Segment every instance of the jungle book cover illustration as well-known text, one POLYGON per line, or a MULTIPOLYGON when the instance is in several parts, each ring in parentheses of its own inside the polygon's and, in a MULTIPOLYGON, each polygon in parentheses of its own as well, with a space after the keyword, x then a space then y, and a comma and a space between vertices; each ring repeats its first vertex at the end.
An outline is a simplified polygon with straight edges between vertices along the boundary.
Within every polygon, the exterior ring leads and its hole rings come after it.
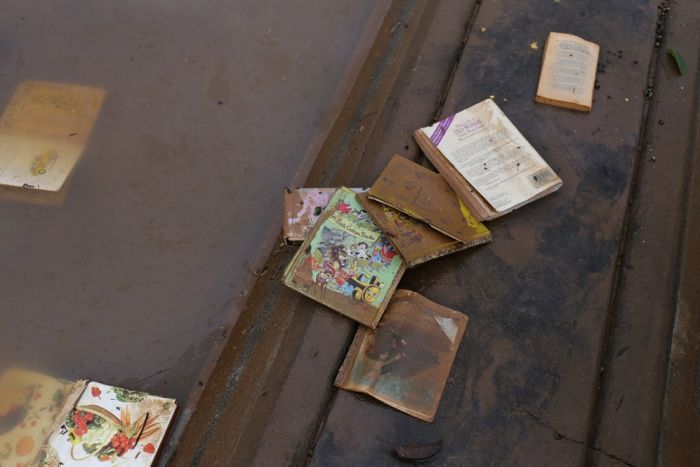
POLYGON ((95 466, 151 466, 175 413, 176 405, 174 400, 153 396, 146 393, 125 389, 89 381, 74 407, 66 413, 63 419, 59 420, 39 460, 39 467, 57 467, 66 465, 95 466))
POLYGON ((334 384, 344 389, 367 394, 401 411, 425 421, 433 421, 457 351, 468 323, 468 316, 437 304, 414 292, 406 290, 397 290, 394 295, 384 316, 375 331, 360 326, 334 384))
POLYGON ((285 271, 284 278, 285 285, 371 328, 375 328, 406 267, 400 255, 358 201, 354 192, 344 187, 337 190, 330 201, 327 208, 285 271))
POLYGON ((357 195, 359 201, 397 249, 410 268, 427 261, 437 258, 474 246, 485 243, 491 240, 491 235, 488 229, 482 224, 474 220, 476 227, 472 241, 468 243, 461 242, 447 236, 432 228, 427 224, 409 216, 384 204, 371 200, 368 193, 362 193, 357 195))

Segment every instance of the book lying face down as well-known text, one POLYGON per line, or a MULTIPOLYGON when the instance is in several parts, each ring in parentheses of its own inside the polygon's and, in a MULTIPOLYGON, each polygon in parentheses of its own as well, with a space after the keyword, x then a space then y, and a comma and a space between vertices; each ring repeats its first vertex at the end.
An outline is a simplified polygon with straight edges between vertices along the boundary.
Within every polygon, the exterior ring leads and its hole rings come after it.
POLYGON ((414 292, 405 290, 396 290, 388 309, 376 330, 359 327, 345 360, 338 373, 335 384, 344 389, 368 394, 392 407, 425 421, 433 421, 456 354, 468 322, 466 315, 434 303, 414 292))
POLYGON ((406 267, 400 255, 357 200, 355 193, 346 188, 339 188, 331 199, 326 210, 318 220, 309 235, 285 270, 283 282, 289 287, 369 327, 376 327, 392 294, 406 267))
POLYGON ((360 202, 373 219, 379 226, 399 252, 410 268, 427 261, 457 252, 476 245, 490 241, 491 235, 486 227, 474 220, 477 225, 472 241, 466 243, 458 241, 432 228, 427 224, 405 214, 391 207, 376 201, 371 200, 368 193, 361 193, 356 196, 360 202))
POLYGON ((524 205, 558 190, 562 185, 562 181, 495 103, 491 98, 427 127, 414 131, 414 138, 429 159, 478 220, 490 220, 500 217, 524 205))
POLYGON ((9 369, 0 378, 0 465, 29 465, 45 467, 122 465, 147 467, 153 464, 175 414, 176 405, 174 400, 94 382, 79 381, 69 382, 25 370, 9 369))

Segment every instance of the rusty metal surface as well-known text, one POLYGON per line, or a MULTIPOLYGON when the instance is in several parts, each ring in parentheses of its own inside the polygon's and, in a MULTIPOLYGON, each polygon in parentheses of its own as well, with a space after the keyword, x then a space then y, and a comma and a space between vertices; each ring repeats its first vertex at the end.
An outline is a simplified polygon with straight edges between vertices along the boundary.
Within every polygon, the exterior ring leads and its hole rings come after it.
MULTIPOLYGON (((563 190, 489 225, 495 238, 488 246, 428 263, 406 275, 401 287, 418 291, 434 301, 470 314, 471 322, 435 422, 430 426, 344 393, 337 394, 315 450, 312 465, 393 465, 385 440, 397 444, 445 440, 440 465, 463 465, 466 458, 473 465, 576 465, 586 461, 589 423, 594 402, 620 242, 622 238, 630 186, 634 175, 643 111, 647 72, 653 51, 656 7, 652 2, 615 2, 604 6, 593 1, 573 2, 482 2, 442 114, 446 116, 491 95, 565 181, 563 190), (541 55, 530 46, 534 40, 542 44, 549 30, 565 30, 600 44, 607 66, 590 116, 533 103, 541 55)), ((615 453, 605 451, 603 458, 617 462, 615 453)))
MULTIPOLYGON (((271 256, 266 274, 259 280, 214 371, 173 460, 173 465, 189 465, 194 461, 202 465, 268 465, 304 464, 313 443, 319 422, 325 415, 327 402, 334 396, 332 382, 355 330, 354 323, 280 286, 281 272, 291 258, 295 248, 280 248, 271 256)), ((394 153, 411 148, 415 152, 410 131, 425 118, 407 110, 417 111, 421 114, 435 114, 454 62, 458 58, 465 26, 472 13, 473 3, 440 3, 436 9, 426 8, 427 1, 415 2, 395 2, 382 27, 380 36, 337 124, 323 148, 306 186, 342 184, 350 185, 353 178, 372 182, 383 168, 382 162, 363 163, 369 151, 386 160, 394 153)))
MULTIPOLYGON (((694 347, 673 354, 667 393, 681 396, 665 402, 666 418, 659 417, 665 379, 664 348, 675 316, 674 343, 694 329, 681 321, 686 314, 660 311, 673 292, 672 277, 659 280, 654 265, 669 271, 671 257, 683 253, 693 238, 691 217, 682 238, 685 183, 693 141, 684 155, 668 156, 666 180, 655 180, 649 145, 689 137, 695 124, 681 115, 698 110, 689 97, 698 87, 687 81, 688 94, 682 95, 670 75, 661 80, 676 87, 650 110, 644 98, 648 78, 659 68, 654 61, 656 4, 649 1, 520 2, 508 0, 463 4, 459 2, 395 2, 370 59, 310 174, 308 184, 366 186, 376 180, 393 153, 403 153, 425 164, 411 139, 411 131, 491 95, 564 180, 564 189, 489 225, 495 236, 491 244, 432 261, 408 272, 400 286, 420 292, 435 302, 469 313, 470 321, 434 424, 419 421, 364 396, 331 389, 332 380, 354 335, 355 325, 305 298, 279 289, 280 274, 294 248, 279 248, 267 263, 268 271, 258 284, 217 366, 173 464, 215 465, 396 465, 390 446, 444 441, 435 465, 654 465, 656 449, 653 436, 660 436, 659 460, 667 465, 691 465, 696 415, 680 413, 692 403, 694 347), (600 44, 602 68, 591 115, 534 104, 541 47, 550 30, 568 31, 600 44), (676 105, 687 105, 677 118, 683 129, 666 135, 644 129, 676 105), (660 218, 666 211, 668 224, 650 229, 658 245, 640 252, 638 222, 660 218), (615 411, 622 390, 634 403, 615 411), (663 249, 672 239, 686 238, 683 248, 663 249), (632 194, 636 175, 648 187, 632 194), (670 191, 666 186, 684 169, 686 173, 670 191), (646 293, 648 300, 629 300, 634 291, 646 293), (670 198, 660 202, 658 193, 669 191, 670 198), (454 78, 449 72, 461 56, 454 78), (632 339, 634 346, 625 349, 625 339, 632 339)), ((680 260, 688 287, 694 276, 695 259, 680 260)), ((688 27, 683 40, 698 42, 688 27)))
POLYGON ((244 1, 166 2, 159 1, 91 2, 69 0, 54 1, 4 1, 0 18, 0 106, 5 106, 18 84, 29 79, 96 85, 107 91, 105 104, 86 151, 57 206, 3 198, 0 202, 0 238, 2 317, 0 328, 0 360, 39 368, 68 378, 85 377, 177 398, 182 407, 181 421, 189 415, 188 398, 202 388, 200 378, 210 354, 225 338, 261 256, 266 256, 280 224, 280 187, 300 182, 307 149, 328 124, 327 113, 363 40, 366 25, 386 2, 346 1, 322 5, 317 2, 244 1))

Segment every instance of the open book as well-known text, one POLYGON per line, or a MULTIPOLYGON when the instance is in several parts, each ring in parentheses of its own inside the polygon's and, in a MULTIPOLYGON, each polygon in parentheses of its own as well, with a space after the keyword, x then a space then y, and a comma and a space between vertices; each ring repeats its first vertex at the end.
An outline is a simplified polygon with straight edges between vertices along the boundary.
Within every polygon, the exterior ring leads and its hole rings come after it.
POLYGON ((434 124, 414 132, 414 138, 432 163, 476 218, 481 221, 498 218, 524 205, 558 190, 562 185, 562 181, 495 103, 489 98, 471 107, 434 124))
POLYGON ((174 400, 149 395, 145 393, 82 380, 71 382, 21 369, 9 369, 0 376, 0 466, 15 465, 54 467, 73 465, 90 466, 121 465, 147 467, 153 464, 175 413, 176 405, 174 400))
POLYGON ((551 32, 546 42, 544 50, 540 79, 535 100, 541 103, 572 109, 584 111, 591 111, 599 51, 598 45, 570 34, 551 32))

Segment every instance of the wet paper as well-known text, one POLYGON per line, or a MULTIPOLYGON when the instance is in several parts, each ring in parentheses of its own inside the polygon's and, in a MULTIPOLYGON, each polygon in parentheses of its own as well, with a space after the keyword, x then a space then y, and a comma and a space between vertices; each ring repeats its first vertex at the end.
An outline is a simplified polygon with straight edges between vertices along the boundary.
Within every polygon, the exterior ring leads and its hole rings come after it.
POLYGON ((492 99, 487 99, 428 127, 414 131, 414 138, 429 159, 478 220, 492 220, 557 190, 563 185, 558 176, 513 124, 492 99))
POLYGON ((64 465, 100 466, 109 465, 149 466, 153 464, 175 413, 176 406, 174 400, 150 395, 146 393, 124 389, 95 382, 88 382, 76 403, 59 422, 59 428, 53 432, 40 456, 39 466, 56 467, 64 465))
POLYGON ((406 262, 409 268, 430 260, 485 243, 491 240, 491 234, 484 225, 474 220, 477 224, 472 240, 467 243, 458 241, 437 231, 426 224, 402 213, 384 204, 371 200, 368 193, 358 194, 358 199, 373 219, 379 226, 399 252, 406 262))
POLYGON ((412 291, 397 290, 382 320, 376 329, 359 328, 335 382, 338 387, 357 392, 365 393, 403 412, 428 422, 434 419, 456 354, 468 322, 466 315, 437 304, 412 291))
POLYGON ((485 228, 479 221, 475 219, 441 175, 403 157, 395 154, 369 191, 369 198, 391 207, 409 216, 424 222, 440 232, 460 242, 470 244, 482 235, 485 228))
POLYGON ((544 51, 541 72, 535 102, 582 111, 590 111, 592 107, 595 79, 599 54, 599 45, 570 34, 551 32, 548 37, 544 51))
POLYGON ((396 286, 406 268, 404 261, 380 229, 372 220, 358 201, 355 193, 346 188, 339 188, 332 197, 325 212, 321 216, 307 238, 285 270, 284 277, 285 285, 325 305, 338 312, 372 328, 376 327, 396 286))
POLYGON ((59 191, 80 157, 89 138, 104 99, 105 93, 102 89, 67 84, 31 81, 20 84, 0 119, 0 185, 51 191, 59 191))
MULTIPOLYGON (((283 237, 287 243, 301 242, 305 240, 330 201, 337 188, 286 188, 284 195, 284 206, 283 237)), ((363 188, 352 188, 351 190, 357 193, 367 191, 363 188)))
POLYGON ((0 375, 0 466, 9 465, 29 465, 36 457, 53 428, 55 421, 70 393, 74 383, 54 378, 27 370, 12 368, 0 375))

